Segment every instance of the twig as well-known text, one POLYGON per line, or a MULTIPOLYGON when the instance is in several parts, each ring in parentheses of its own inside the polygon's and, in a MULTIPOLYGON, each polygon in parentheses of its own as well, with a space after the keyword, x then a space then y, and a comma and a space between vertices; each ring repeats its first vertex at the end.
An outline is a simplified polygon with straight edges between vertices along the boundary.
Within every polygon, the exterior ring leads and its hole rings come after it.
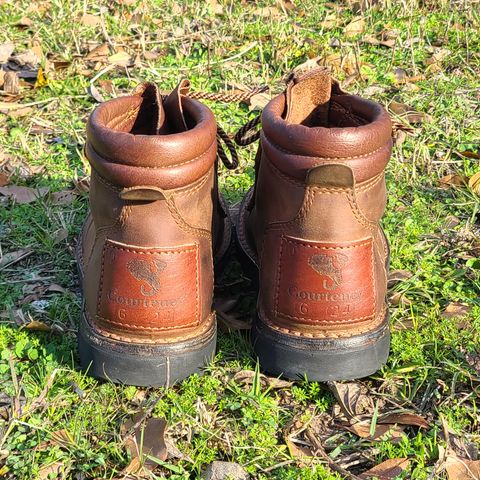
POLYGON ((151 414, 158 403, 163 397, 163 394, 158 397, 154 401, 144 412, 144 413, 131 427, 125 434, 123 439, 121 443, 125 444, 136 430, 151 414))
POLYGON ((11 373, 12 381, 15 393, 15 397, 14 398, 12 408, 13 406, 13 417, 16 418, 20 413, 20 402, 19 398, 20 394, 18 379, 13 361, 12 355, 9 355, 8 361, 11 373))
POLYGON ((155 68, 151 67, 149 69, 152 73, 159 74, 159 71, 172 70, 172 69, 179 70, 196 70, 220 64, 226 63, 233 60, 241 57, 250 51, 258 45, 258 41, 254 41, 243 50, 234 55, 214 62, 210 62, 196 65, 189 67, 180 67, 176 66, 155 68))
POLYGON ((52 385, 56 375, 59 369, 54 369, 47 381, 42 391, 38 397, 31 403, 27 413, 32 414, 35 410, 43 405, 45 401, 47 395, 52 385))
POLYGON ((335 463, 328 455, 324 449, 321 443, 311 430, 307 429, 305 432, 306 437, 307 437, 316 451, 314 453, 319 455, 323 459, 327 462, 329 468, 333 471, 342 475, 348 479, 357 480, 361 480, 359 477, 349 472, 335 463))

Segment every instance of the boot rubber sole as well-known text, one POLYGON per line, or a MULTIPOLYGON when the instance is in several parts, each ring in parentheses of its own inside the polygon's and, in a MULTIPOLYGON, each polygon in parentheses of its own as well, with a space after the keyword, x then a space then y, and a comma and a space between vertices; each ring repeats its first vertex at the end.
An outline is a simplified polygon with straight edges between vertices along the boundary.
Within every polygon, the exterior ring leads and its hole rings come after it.
MULTIPOLYGON (((387 312, 380 327, 366 333, 343 338, 314 338, 284 333, 270 327, 255 313, 252 331, 252 344, 262 369, 271 374, 295 380, 306 378, 311 381, 351 380, 372 375, 386 363, 389 354, 390 342, 390 336, 387 312)), ((240 208, 237 224, 237 243, 239 247, 239 258, 245 272, 258 286, 258 264, 255 253, 247 242, 245 221, 247 213, 247 207, 252 198, 252 188, 245 197, 240 208)))
POLYGON ((283 333, 273 329, 260 320, 257 315, 255 319, 252 334, 253 346, 262 368, 271 374, 294 380, 306 379, 312 381, 351 380, 368 376, 373 374, 385 364, 388 357, 390 341, 390 336, 387 324, 383 324, 379 329, 364 334, 343 339, 339 338, 321 339, 300 337, 283 333))
POLYGON ((184 379, 195 372, 201 374, 205 364, 211 361, 215 353, 216 341, 216 322, 214 321, 211 328, 202 335, 185 341, 151 345, 153 344, 124 342, 104 336, 93 329, 83 314, 79 330, 78 339, 81 366, 89 375, 117 383, 139 386, 170 386, 184 379))

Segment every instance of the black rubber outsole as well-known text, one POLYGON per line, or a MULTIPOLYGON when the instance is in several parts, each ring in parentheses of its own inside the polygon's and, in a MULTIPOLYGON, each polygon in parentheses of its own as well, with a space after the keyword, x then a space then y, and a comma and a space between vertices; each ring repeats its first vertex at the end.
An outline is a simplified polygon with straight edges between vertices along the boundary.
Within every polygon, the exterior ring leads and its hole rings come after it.
POLYGON ((372 375, 386 363, 389 354, 390 336, 387 324, 383 324, 381 328, 364 334, 345 338, 318 339, 286 334, 273 329, 256 317, 252 333, 252 340, 254 349, 262 369, 276 376, 281 376, 293 380, 306 379, 310 381, 352 380, 372 375))
POLYGON ((195 372, 201 374, 205 364, 211 361, 215 353, 216 343, 216 325, 214 320, 211 329, 202 335, 189 340, 178 342, 152 345, 126 342, 113 339, 95 332, 83 315, 78 335, 79 352, 82 367, 89 375, 117 383, 139 386, 170 386, 184 379, 195 372))
MULTIPOLYGON (((270 327, 262 321, 256 312, 252 329, 252 344, 262 369, 271 374, 294 380, 305 379, 315 381, 350 380, 366 377, 375 373, 386 363, 389 354, 390 342, 390 334, 388 324, 388 313, 379 328, 364 334, 342 338, 314 338, 284 333, 270 327)), ((246 195, 241 205, 236 226, 239 259, 245 273, 258 286, 258 267, 255 254, 247 243, 245 228, 245 216, 253 191, 251 190, 246 195)))

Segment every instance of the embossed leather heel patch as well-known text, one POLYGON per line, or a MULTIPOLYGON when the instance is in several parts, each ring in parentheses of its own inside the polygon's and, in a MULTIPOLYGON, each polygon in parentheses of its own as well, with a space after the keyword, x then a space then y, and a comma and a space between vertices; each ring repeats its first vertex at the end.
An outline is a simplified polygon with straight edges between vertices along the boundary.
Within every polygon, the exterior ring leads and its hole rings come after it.
POLYGON ((200 308, 199 301, 199 285, 198 248, 197 244, 167 248, 146 248, 125 245, 107 239, 103 251, 100 286, 97 309, 97 317, 105 324, 122 328, 141 330, 154 330, 198 325, 200 308))
POLYGON ((357 322, 373 318, 375 311, 375 291, 372 237, 360 241, 338 244, 314 242, 283 236, 280 246, 275 304, 277 315, 309 323, 357 322))

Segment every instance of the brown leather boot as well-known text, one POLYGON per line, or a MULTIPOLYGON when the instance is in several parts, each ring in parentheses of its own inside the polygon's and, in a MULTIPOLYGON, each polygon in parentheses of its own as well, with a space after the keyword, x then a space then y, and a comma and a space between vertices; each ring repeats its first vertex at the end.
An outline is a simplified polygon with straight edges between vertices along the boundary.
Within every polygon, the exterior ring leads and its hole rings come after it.
POLYGON ((225 203, 218 192, 216 170, 216 123, 212 112, 204 105, 183 95, 188 88, 188 81, 183 81, 164 101, 153 84, 142 85, 134 95, 114 99, 100 105, 91 115, 87 127, 86 155, 91 165, 90 210, 78 242, 77 257, 82 282, 84 305, 79 334, 79 346, 82 365, 92 375, 132 385, 169 385, 199 370, 214 353, 216 338, 215 316, 212 310, 213 274, 212 243, 216 265, 221 265, 230 246, 231 226, 225 203))
POLYGON ((288 83, 285 93, 273 99, 263 110, 261 144, 257 157, 255 185, 247 194, 240 211, 238 226, 239 241, 246 258, 259 272, 259 293, 256 319, 253 330, 254 347, 263 368, 274 374, 294 378, 305 376, 311 380, 353 379, 374 373, 388 359, 389 335, 387 322, 386 287, 389 247, 379 222, 386 204, 384 171, 391 152, 391 122, 385 110, 378 104, 343 92, 324 69, 317 69, 288 83))

